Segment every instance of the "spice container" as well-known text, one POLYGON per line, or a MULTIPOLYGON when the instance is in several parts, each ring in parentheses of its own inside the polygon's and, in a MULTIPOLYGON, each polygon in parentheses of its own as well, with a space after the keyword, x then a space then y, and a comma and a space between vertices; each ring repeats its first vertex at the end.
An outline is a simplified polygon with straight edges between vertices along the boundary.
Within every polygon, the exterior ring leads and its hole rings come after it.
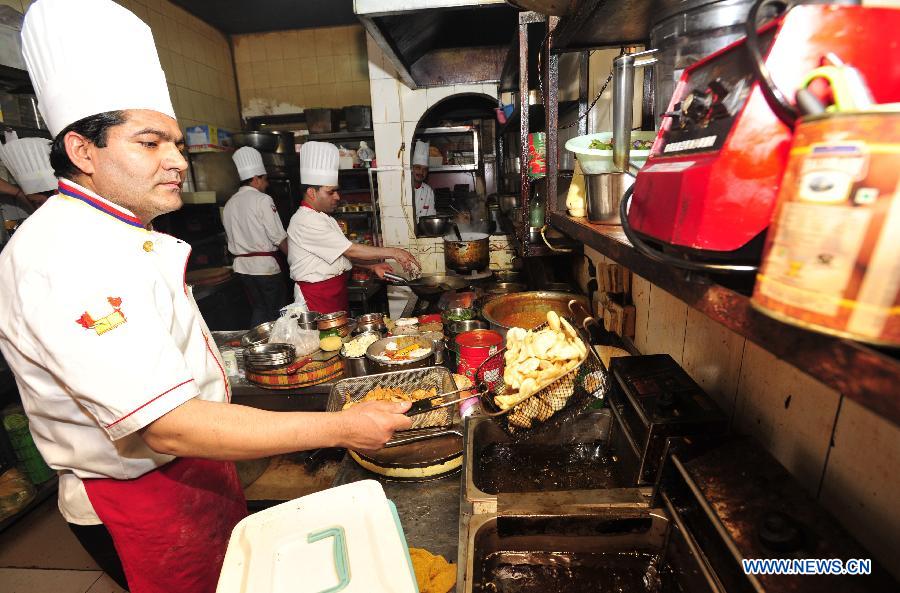
MULTIPOLYGON (((497 332, 490 330, 479 329, 462 333, 456 336, 455 342, 458 349, 457 353, 459 358, 457 370, 458 374, 466 376, 474 384, 476 383, 475 374, 481 364, 498 352, 502 348, 504 337, 497 332)), ((492 388, 502 375, 503 367, 503 360, 501 356, 493 357, 488 367, 484 369, 484 381, 492 388)))

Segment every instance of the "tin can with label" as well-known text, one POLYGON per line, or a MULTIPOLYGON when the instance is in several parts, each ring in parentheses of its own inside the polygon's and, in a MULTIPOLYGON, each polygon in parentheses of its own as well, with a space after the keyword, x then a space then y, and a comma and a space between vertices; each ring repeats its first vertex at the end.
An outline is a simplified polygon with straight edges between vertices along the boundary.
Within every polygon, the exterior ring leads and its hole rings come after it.
POLYGON ((480 329, 461 333, 454 339, 457 345, 459 358, 457 370, 458 374, 466 376, 474 385, 478 384, 482 378, 489 388, 493 388, 502 377, 504 362, 502 356, 494 356, 503 346, 503 337, 498 332, 480 329), (491 358, 482 370, 483 377, 476 378, 476 373, 481 365, 491 358))
POLYGON ((900 346, 900 147, 900 112, 839 113, 805 118, 797 126, 787 166, 779 192, 777 209, 767 236, 763 259, 751 302, 756 309, 783 322, 826 333, 881 345, 900 346))
POLYGON ((533 179, 544 177, 547 171, 546 160, 546 134, 543 132, 529 134, 529 176, 533 179))

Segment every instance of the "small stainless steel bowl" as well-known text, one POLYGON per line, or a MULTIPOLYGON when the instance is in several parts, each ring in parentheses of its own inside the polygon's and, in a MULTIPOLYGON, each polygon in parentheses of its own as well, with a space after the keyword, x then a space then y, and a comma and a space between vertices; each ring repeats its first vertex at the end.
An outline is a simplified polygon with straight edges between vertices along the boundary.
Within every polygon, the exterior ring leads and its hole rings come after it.
POLYGON ((318 318, 322 316, 319 312, 305 312, 297 315, 297 323, 300 328, 306 330, 318 330, 318 318))
POLYGON ((429 353, 414 359, 395 361, 385 361, 377 359, 376 356, 384 352, 388 343, 398 340, 397 336, 380 340, 369 346, 365 356, 368 361, 368 366, 371 371, 375 373, 380 373, 413 368, 423 368, 431 365, 434 357, 434 346, 431 340, 423 338, 417 338, 417 342, 423 349, 427 349, 429 353))
POLYGON ((246 348, 244 352, 244 357, 245 363, 252 368, 270 369, 287 366, 295 361, 296 357, 296 349, 292 344, 272 343, 266 344, 259 344, 246 348))
POLYGON ((463 315, 467 313, 470 320, 477 318, 477 313, 474 309, 466 308, 452 308, 447 310, 442 313, 442 318, 445 325, 448 325, 456 321, 451 318, 452 315, 463 315))
POLYGON ((272 322, 266 322, 255 327, 242 336, 241 341, 241 346, 246 347, 244 348, 259 344, 263 344, 267 342, 274 326, 274 321, 272 322))
POLYGON ((358 325, 371 324, 382 324, 383 326, 384 314, 382 313, 370 313, 368 314, 360 315, 357 319, 358 325))
POLYGON ((481 320, 471 319, 473 320, 458 321, 454 321, 449 324, 449 333, 453 335, 457 335, 464 332, 482 329, 488 329, 488 324, 481 320))

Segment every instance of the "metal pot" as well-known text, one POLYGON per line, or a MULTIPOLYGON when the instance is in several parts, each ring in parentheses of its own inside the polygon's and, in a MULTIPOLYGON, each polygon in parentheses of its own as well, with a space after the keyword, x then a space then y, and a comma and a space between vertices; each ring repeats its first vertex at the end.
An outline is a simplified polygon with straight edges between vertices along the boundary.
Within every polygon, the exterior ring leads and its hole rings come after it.
POLYGON ((502 213, 506 215, 514 208, 519 207, 519 196, 515 194, 502 194, 498 196, 498 204, 502 213))
POLYGON ((585 175, 585 184, 588 221, 607 224, 621 224, 619 213, 621 199, 625 192, 634 182, 634 177, 625 173, 607 173, 601 174, 585 175))
POLYGON ((317 312, 304 312, 297 315, 297 322, 300 328, 306 330, 318 330, 318 325, 317 321, 321 314, 317 312))
POLYGON ((500 295, 520 292, 524 292, 528 289, 525 284, 514 282, 497 282, 487 286, 487 293, 490 295, 500 295))
POLYGON ((262 152, 276 152, 279 145, 279 138, 277 134, 270 132, 251 131, 247 132, 239 132, 232 135, 232 139, 233 143, 236 148, 247 146, 254 148, 262 152))
MULTIPOLYGON (((568 306, 569 301, 574 300, 582 304, 585 308, 589 307, 587 296, 564 292, 542 291, 529 291, 498 296, 485 304, 482 309, 482 316, 489 323, 490 328, 505 336, 511 325, 510 317, 518 313, 536 312, 545 313, 551 309, 561 315, 572 315, 568 306)), ((581 319, 576 319, 580 325, 581 319)))
POLYGON ((269 132, 277 136, 278 143, 275 152, 281 154, 296 154, 295 139, 294 133, 289 131, 274 131, 276 132, 269 132))
POLYGON ((449 230, 450 224, 451 216, 447 215, 431 215, 420 217, 418 221, 419 229, 420 234, 426 236, 443 236, 449 230))
POLYGON ((375 356, 383 352, 388 343, 398 340, 395 337, 381 339, 369 346, 365 356, 370 374, 384 373, 388 372, 418 368, 424 368, 433 366, 434 362, 434 346, 431 341, 424 338, 419 338, 418 341, 422 348, 427 348, 429 351, 427 355, 414 359, 399 361, 386 361, 378 360, 375 356))
POLYGON ((446 268, 462 273, 483 270, 489 266, 489 235, 482 233, 461 233, 463 240, 459 241, 455 236, 444 235, 444 255, 446 268))
POLYGON ((344 326, 348 325, 349 319, 346 311, 340 311, 323 315, 317 318, 317 326, 320 331, 344 326))

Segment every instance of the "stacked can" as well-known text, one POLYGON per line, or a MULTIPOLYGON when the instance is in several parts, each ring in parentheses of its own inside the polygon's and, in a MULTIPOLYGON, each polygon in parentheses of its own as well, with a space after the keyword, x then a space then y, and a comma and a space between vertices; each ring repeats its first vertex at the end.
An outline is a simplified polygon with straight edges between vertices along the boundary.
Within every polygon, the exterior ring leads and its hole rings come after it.
POLYGON ((3 423, 8 435, 17 459, 33 484, 41 484, 54 476, 55 472, 48 466, 35 446, 32 436, 29 430, 27 417, 21 414, 16 413, 3 417, 3 423))

